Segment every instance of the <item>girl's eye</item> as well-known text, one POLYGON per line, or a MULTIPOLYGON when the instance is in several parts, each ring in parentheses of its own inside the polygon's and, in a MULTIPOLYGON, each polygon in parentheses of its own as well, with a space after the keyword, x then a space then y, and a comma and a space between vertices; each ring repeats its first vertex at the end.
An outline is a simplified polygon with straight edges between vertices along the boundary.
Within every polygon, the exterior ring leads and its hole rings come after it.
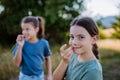
POLYGON ((22 29, 22 31, 29 31, 29 28, 25 28, 27 29, 22 29))
POLYGON ((83 36, 79 36, 78 39, 80 40, 84 38, 83 36))
POLYGON ((70 39, 73 39, 75 37, 71 36, 70 35, 70 39))
POLYGON ((84 38, 82 35, 80 38, 84 38))
POLYGON ((26 30, 29 30, 27 27, 26 30))

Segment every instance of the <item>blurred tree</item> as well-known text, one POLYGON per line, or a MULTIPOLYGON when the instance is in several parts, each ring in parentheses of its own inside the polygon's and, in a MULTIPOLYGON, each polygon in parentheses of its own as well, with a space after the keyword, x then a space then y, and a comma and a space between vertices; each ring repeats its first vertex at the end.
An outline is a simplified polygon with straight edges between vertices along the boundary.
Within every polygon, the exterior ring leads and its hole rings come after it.
POLYGON ((106 39, 107 37, 107 36, 104 32, 104 26, 103 28, 101 21, 101 17, 100 19, 96 21, 98 26, 100 37, 100 39, 106 39))
POLYGON ((84 8, 83 4, 83 0, 56 0, 58 1, 54 0, 0 0, 0 6, 1 4, 4 8, 0 15, 0 39, 2 43, 5 42, 3 43, 9 42, 7 43, 15 42, 16 37, 18 33, 21 33, 20 24, 21 19, 25 16, 32 13, 33 16, 41 16, 45 18, 46 22, 46 31, 47 35, 46 36, 49 41, 53 42, 60 43, 66 39, 64 39, 65 37, 66 31, 68 31, 69 23, 71 20, 72 19, 78 15, 80 15, 81 12, 84 8))
POLYGON ((99 29, 100 39, 107 39, 108 38, 106 34, 104 32, 104 28, 102 27, 97 28, 99 29))
POLYGON ((116 18, 117 22, 116 24, 115 22, 112 26, 115 31, 112 36, 114 37, 112 38, 115 38, 120 39, 120 17, 118 17, 116 18))
POLYGON ((113 39, 114 38, 120 39, 120 3, 119 3, 115 6, 117 7, 119 11, 119 15, 116 17, 117 23, 114 23, 112 26, 115 31, 112 35, 113 39))
POLYGON ((4 11, 2 11, 2 13, 0 15, 0 36, 1 34, 0 38, 2 44, 3 43, 9 42, 7 43, 15 42, 16 36, 18 33, 21 33, 20 24, 21 19, 25 16, 27 16, 29 11, 32 11, 32 14, 35 15, 42 15, 44 14, 40 13, 41 12, 39 11, 44 12, 43 5, 39 4, 40 3, 36 0, 32 0, 28 1, 28 0, 27 1, 21 0, 0 0, 0 4, 4 7, 4 11))

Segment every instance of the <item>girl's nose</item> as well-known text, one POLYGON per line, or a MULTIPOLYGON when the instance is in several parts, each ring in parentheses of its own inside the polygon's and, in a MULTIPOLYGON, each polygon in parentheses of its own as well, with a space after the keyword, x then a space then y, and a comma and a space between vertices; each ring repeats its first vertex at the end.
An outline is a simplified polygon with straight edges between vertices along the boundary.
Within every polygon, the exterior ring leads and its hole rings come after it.
POLYGON ((78 44, 77 38, 76 40, 75 37, 72 41, 72 45, 75 46, 78 44))

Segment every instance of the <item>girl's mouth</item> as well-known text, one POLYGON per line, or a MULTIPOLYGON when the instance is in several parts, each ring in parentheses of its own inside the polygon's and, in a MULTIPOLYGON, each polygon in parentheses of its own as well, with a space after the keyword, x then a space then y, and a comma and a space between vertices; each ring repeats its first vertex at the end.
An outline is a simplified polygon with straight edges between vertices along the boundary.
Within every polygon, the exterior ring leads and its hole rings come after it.
POLYGON ((75 51, 75 47, 72 47, 73 53, 75 51))
POLYGON ((75 49, 79 49, 81 47, 72 47, 73 52, 75 52, 75 49))

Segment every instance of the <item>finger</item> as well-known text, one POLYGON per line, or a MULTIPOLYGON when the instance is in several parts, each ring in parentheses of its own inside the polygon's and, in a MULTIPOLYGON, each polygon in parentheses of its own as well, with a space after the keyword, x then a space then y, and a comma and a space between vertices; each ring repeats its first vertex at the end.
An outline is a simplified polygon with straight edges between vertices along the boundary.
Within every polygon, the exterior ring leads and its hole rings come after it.
POLYGON ((61 57, 64 58, 69 58, 70 56, 73 52, 71 49, 68 51, 64 51, 64 54, 61 54, 61 57))
POLYGON ((25 36, 23 35, 21 35, 21 40, 24 40, 25 36))
POLYGON ((24 36, 22 35, 18 35, 16 42, 17 41, 22 41, 24 38, 24 36))
POLYGON ((70 47, 64 51, 67 53, 73 49, 70 47))
POLYGON ((69 59, 72 55, 73 53, 73 51, 70 51, 68 55, 69 59))
POLYGON ((69 50, 66 55, 67 57, 71 57, 69 56, 73 54, 73 51, 71 50, 69 50))
POLYGON ((19 40, 22 41, 22 35, 19 35, 19 40))
POLYGON ((64 59, 66 59, 70 60, 73 53, 69 53, 71 54, 67 54, 67 56, 64 56, 64 59))
POLYGON ((62 58, 68 63, 69 62, 71 58, 73 53, 71 52, 69 53, 65 56, 62 58))
POLYGON ((21 35, 22 39, 24 39, 26 37, 23 35, 21 35))
POLYGON ((60 51, 60 52, 64 52, 64 50, 67 45, 65 44, 61 46, 60 51))
POLYGON ((20 39, 20 35, 18 35, 16 41, 19 41, 20 39))
POLYGON ((65 54, 68 54, 71 50, 72 52, 72 48, 70 46, 68 49, 64 50, 66 46, 63 45, 62 48, 64 49, 61 49, 61 56, 63 56, 63 57, 67 55, 65 54))

